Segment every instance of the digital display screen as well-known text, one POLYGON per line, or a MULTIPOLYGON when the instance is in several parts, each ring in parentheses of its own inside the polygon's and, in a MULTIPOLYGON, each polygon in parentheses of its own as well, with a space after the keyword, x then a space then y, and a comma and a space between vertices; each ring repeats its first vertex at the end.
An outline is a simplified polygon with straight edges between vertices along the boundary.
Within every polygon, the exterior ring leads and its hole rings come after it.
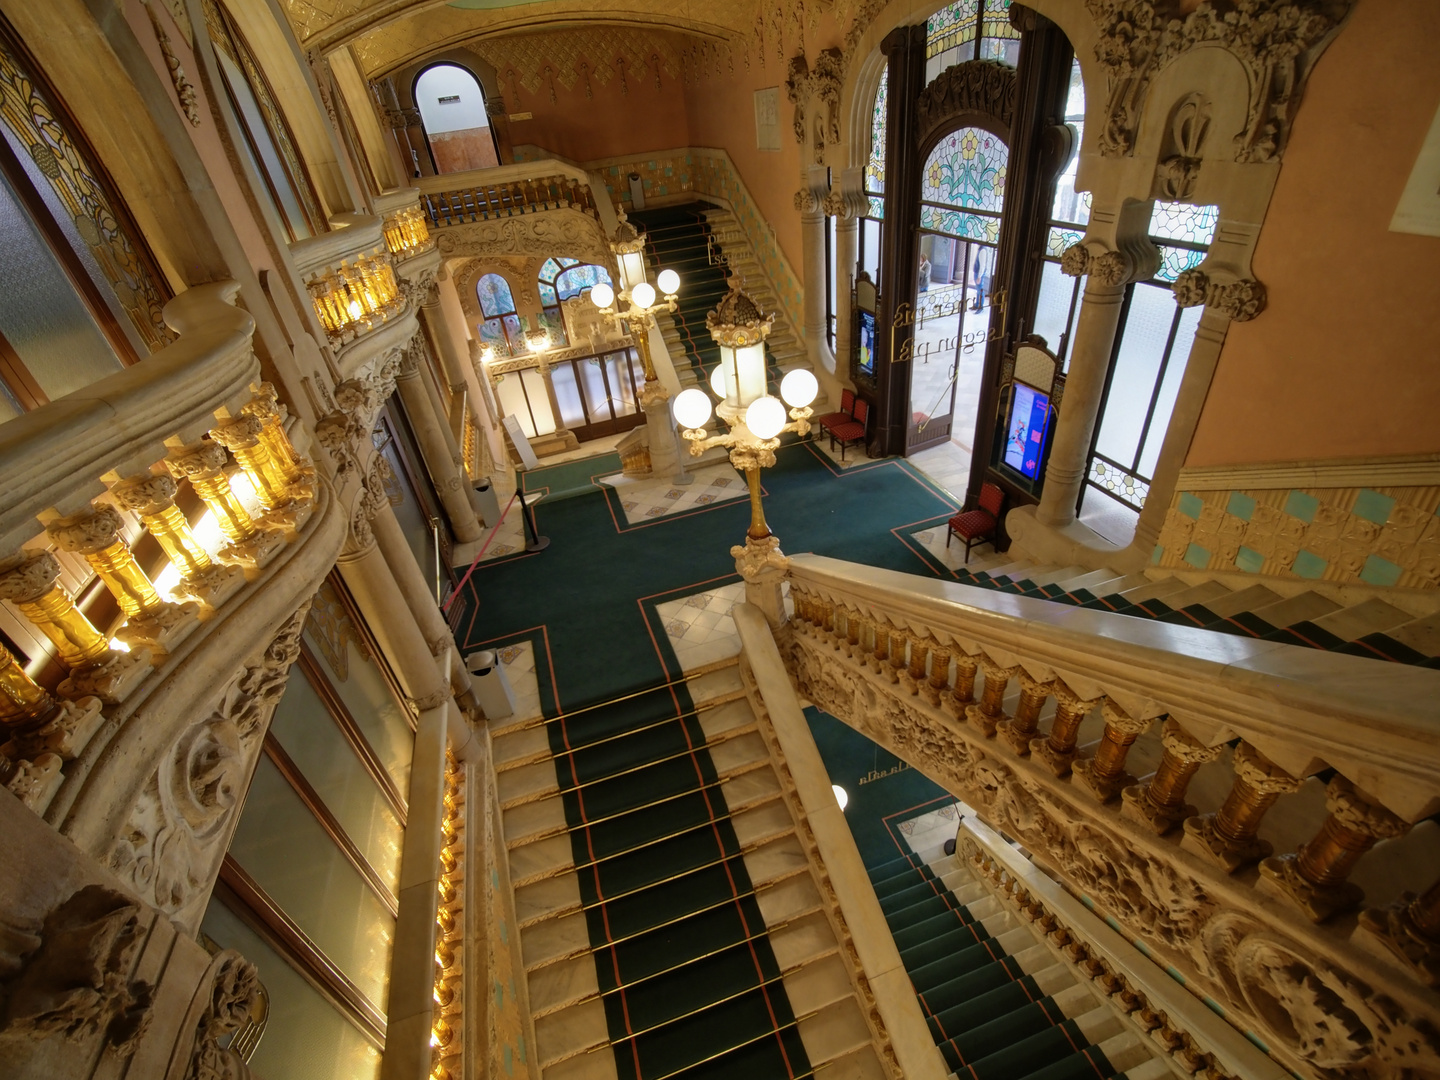
POLYGON ((859 314, 858 353, 858 367, 860 372, 868 376, 873 376, 875 369, 875 347, 876 319, 874 313, 860 309, 859 314))
POLYGON ((1036 479, 1042 456, 1049 416, 1048 395, 1016 381, 1008 422, 1004 459, 1004 463, 1031 480, 1036 479))

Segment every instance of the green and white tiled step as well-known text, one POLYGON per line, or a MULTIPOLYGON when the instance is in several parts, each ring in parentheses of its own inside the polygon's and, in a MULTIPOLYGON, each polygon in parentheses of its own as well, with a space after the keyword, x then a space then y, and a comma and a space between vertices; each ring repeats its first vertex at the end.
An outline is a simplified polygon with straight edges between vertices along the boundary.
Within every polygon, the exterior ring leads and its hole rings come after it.
POLYGON ((1261 582, 1235 591, 1217 580, 1195 585, 1176 577, 1154 579, 1143 574, 1124 575, 1108 569, 1088 571, 1080 567, 1054 567, 1000 553, 986 557, 976 556, 953 572, 961 583, 1092 609, 1110 611, 1145 619, 1382 660, 1440 669, 1440 611, 1417 615, 1376 596, 1347 606, 1315 590, 1284 597, 1261 582))
POLYGON ((1004 909, 964 866, 937 846, 868 867, 870 877, 935 1041, 957 1080, 1157 1080, 1170 1072, 1137 1035, 1125 1028, 1115 1013, 1053 957, 1033 931, 1004 909))

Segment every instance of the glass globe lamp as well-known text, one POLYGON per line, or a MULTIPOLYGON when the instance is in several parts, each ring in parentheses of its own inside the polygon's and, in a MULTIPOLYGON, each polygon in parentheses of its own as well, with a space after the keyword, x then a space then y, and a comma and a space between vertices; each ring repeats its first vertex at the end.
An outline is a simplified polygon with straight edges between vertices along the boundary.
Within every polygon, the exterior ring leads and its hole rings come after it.
POLYGON ((692 387, 683 391, 673 400, 673 412, 676 420, 682 427, 692 430, 702 428, 709 419, 712 411, 709 397, 700 389, 692 387))
POLYGON ((590 299, 598 308, 605 309, 611 307, 614 302, 614 292, 611 286, 604 282, 599 282, 590 289, 590 299))
POLYGON ((751 402, 744 415, 745 426, 759 439, 766 440, 775 438, 786 424, 786 411, 782 402, 773 396, 765 395, 751 402))

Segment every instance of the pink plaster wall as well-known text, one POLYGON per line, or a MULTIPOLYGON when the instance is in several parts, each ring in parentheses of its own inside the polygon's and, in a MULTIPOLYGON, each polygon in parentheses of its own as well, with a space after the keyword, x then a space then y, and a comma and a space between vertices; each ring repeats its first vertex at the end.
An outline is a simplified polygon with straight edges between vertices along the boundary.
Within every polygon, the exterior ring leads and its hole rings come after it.
POLYGON ((430 147, 440 173, 454 172, 493 167, 499 164, 491 132, 488 127, 479 127, 433 134, 428 136, 430 147))
POLYGON ((1388 232, 1390 221, 1440 99, 1440 4, 1359 0, 1348 23, 1322 56, 1309 80, 1253 260, 1254 275, 1268 287, 1269 308, 1251 323, 1232 324, 1186 461, 1188 467, 1423 453, 1440 451, 1440 238, 1388 232))

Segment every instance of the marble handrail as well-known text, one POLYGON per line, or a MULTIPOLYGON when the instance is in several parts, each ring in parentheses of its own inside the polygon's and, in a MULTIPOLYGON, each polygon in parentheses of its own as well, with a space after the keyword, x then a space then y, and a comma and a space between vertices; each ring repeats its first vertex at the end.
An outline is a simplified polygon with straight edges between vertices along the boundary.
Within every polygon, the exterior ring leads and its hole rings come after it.
POLYGON ((228 281, 192 287, 167 303, 165 321, 180 335, 174 343, 132 366, 53 401, 0 426, 0 556, 15 550, 44 530, 38 515, 52 508, 62 515, 80 511, 105 489, 100 476, 114 469, 127 476, 131 465, 165 457, 165 440, 177 436, 188 445, 215 425, 217 409, 227 408, 236 415, 250 395, 249 385, 259 378, 260 368, 251 348, 254 319, 233 305, 240 284, 228 281))

